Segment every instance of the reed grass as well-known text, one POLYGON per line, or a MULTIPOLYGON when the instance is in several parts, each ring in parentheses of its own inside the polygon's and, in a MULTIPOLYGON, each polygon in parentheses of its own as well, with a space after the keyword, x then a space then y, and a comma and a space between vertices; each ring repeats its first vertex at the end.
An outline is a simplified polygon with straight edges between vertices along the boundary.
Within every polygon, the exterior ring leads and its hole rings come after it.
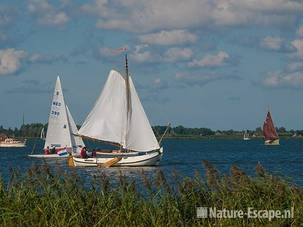
POLYGON ((154 177, 148 177, 144 172, 140 172, 141 180, 132 180, 122 175, 114 182, 103 172, 99 177, 92 177, 89 184, 80 177, 75 170, 64 171, 60 166, 52 167, 45 165, 32 167, 25 174, 12 169, 9 181, 0 180, 0 226, 264 226, 300 226, 303 222, 303 194, 302 189, 279 178, 268 174, 259 163, 256 167, 256 177, 249 177, 238 167, 233 165, 228 176, 220 174, 213 165, 206 161, 203 161, 206 179, 197 172, 194 177, 182 177, 175 172, 166 177, 162 171, 157 172, 154 177), (294 219, 274 219, 270 221, 266 219, 217 219, 211 218, 199 220, 196 216, 196 206, 244 210, 251 206, 257 209, 269 209, 282 210, 294 207, 294 219))

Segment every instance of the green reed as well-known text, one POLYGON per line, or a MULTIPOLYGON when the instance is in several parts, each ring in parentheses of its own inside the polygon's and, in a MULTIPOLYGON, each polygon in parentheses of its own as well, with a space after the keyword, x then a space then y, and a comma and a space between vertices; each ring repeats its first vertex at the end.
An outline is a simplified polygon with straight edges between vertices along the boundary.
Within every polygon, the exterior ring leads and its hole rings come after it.
POLYGON ((249 177, 239 168, 233 165, 230 170, 230 175, 221 175, 215 167, 207 161, 203 161, 205 172, 205 178, 201 177, 198 170, 193 178, 180 176, 177 172, 173 171, 169 176, 165 176, 161 170, 152 177, 147 176, 144 172, 140 172, 141 179, 136 181, 121 175, 113 182, 103 171, 100 176, 94 177, 88 182, 84 180, 77 174, 75 168, 65 172, 60 166, 52 167, 45 165, 32 167, 24 174, 12 169, 9 182, 0 181, 0 226, 198 226, 259 226, 263 225, 270 226, 298 226, 303 223, 303 194, 302 189, 279 178, 268 174, 259 163, 256 167, 256 177, 249 177), (282 210, 294 207, 294 219, 274 219, 270 221, 266 219, 217 219, 211 218, 199 220, 196 216, 196 208, 200 206, 242 210, 246 211, 248 206, 257 209, 267 209, 282 210))

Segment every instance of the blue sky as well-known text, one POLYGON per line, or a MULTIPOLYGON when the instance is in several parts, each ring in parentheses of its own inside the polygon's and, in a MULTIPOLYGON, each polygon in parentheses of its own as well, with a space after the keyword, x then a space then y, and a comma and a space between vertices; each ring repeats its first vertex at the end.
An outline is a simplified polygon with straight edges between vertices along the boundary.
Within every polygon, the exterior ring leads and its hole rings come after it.
POLYGON ((213 129, 253 129, 262 125, 269 104, 277 126, 303 130, 303 17, 303 2, 291 0, 192 0, 185 1, 169 0, 150 0, 146 1, 126 0, 100 0, 84 1, 60 0, 56 1, 40 0, 19 1, 15 0, 0 0, 0 95, 1 99, 0 124, 6 127, 21 126, 23 111, 27 123, 47 121, 56 75, 60 75, 67 103, 77 123, 81 123, 91 109, 102 88, 110 69, 124 70, 123 55, 116 50, 122 47, 128 48, 130 71, 148 116, 153 125, 171 122, 175 125, 181 124, 190 127, 209 127, 213 129))

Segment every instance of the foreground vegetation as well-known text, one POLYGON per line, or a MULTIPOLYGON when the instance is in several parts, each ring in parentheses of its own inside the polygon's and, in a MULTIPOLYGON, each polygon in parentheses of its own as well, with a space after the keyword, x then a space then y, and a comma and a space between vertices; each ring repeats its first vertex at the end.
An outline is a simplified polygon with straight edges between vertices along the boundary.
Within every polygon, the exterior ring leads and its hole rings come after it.
POLYGON ((85 182, 77 174, 75 169, 65 171, 59 167, 51 168, 46 165, 33 167, 23 174, 13 170, 9 182, 0 181, 0 226, 7 226, 197 226, 258 226, 262 225, 273 226, 299 226, 303 221, 303 193, 301 189, 267 173, 259 163, 256 168, 257 176, 253 178, 248 176, 236 166, 232 166, 230 176, 223 176, 208 162, 204 161, 206 176, 205 180, 197 174, 192 178, 184 178, 175 173, 166 178, 160 170, 154 177, 149 178, 143 172, 139 174, 142 178, 134 180, 121 176, 113 182, 100 168, 101 175, 85 182), (270 221, 266 219, 197 219, 196 214, 196 208, 200 206, 242 210, 246 211, 248 206, 257 209, 268 209, 283 210, 294 206, 294 219, 274 219, 270 221))

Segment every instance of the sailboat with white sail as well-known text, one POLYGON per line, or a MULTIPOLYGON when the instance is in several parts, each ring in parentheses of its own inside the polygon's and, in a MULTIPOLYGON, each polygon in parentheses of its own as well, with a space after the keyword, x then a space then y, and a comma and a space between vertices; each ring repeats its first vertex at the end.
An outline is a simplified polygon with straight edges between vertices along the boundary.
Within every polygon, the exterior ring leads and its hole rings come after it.
POLYGON ((244 130, 243 140, 247 141, 252 139, 250 138, 247 130, 245 132, 244 130))
POLYGON ((41 130, 40 135, 40 139, 45 140, 45 131, 44 126, 41 130))
POLYGON ((103 151, 97 151, 97 156, 89 158, 72 157, 74 166, 102 166, 106 167, 113 166, 133 166, 154 165, 158 164, 163 153, 163 149, 159 144, 155 136, 136 91, 132 78, 128 73, 127 56, 125 56, 126 64, 126 75, 124 76, 115 70, 111 70, 103 89, 93 108, 87 117, 79 131, 80 136, 109 143, 117 147, 117 149, 109 152, 103 151))
POLYGON ((75 153, 78 146, 85 146, 81 137, 76 137, 73 135, 78 133, 77 127, 67 106, 66 106, 62 90, 61 83, 59 76, 57 78, 50 111, 47 131, 45 139, 44 150, 44 154, 30 154, 29 157, 44 158, 55 158, 68 157, 70 153, 75 153))
POLYGON ((270 111, 268 111, 266 118, 263 125, 263 135, 265 140, 264 144, 267 145, 279 145, 279 137, 275 128, 271 115, 270 111))

